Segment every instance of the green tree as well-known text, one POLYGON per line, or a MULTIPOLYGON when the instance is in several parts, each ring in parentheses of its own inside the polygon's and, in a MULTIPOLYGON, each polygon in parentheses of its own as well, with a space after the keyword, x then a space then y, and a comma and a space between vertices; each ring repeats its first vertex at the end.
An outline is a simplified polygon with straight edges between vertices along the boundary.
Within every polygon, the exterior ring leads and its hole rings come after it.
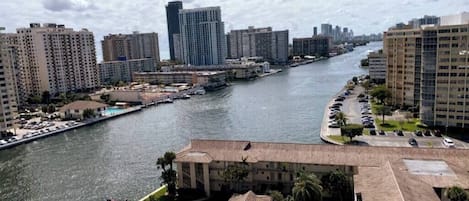
POLYGON ((51 99, 51 95, 49 91, 44 91, 42 94, 42 99, 41 99, 43 104, 49 104, 51 99))
POLYGON ((468 196, 466 192, 461 187, 455 186, 453 186, 449 188, 445 191, 445 196, 451 201, 468 201, 468 196))
POLYGON ((242 158, 242 162, 240 164, 228 165, 225 169, 220 176, 227 182, 229 183, 230 190, 234 190, 235 192, 239 192, 240 190, 240 186, 241 182, 245 180, 249 174, 248 165, 246 161, 247 158, 242 158))
POLYGON ((102 94, 100 97, 100 99, 107 103, 108 102, 110 101, 110 94, 102 94))
POLYGON ((379 85, 372 89, 371 93, 370 95, 374 98, 378 99, 380 103, 381 104, 385 105, 385 100, 391 97, 392 95, 390 91, 383 85, 379 85))
POLYGON ((45 106, 41 106, 41 110, 43 113, 47 113, 48 111, 48 107, 44 105, 45 106))
POLYGON ((356 85, 358 81, 358 78, 357 77, 353 77, 352 80, 355 84, 356 85))
POLYGON ((55 105, 51 104, 49 106, 48 104, 47 110, 48 114, 49 112, 50 114, 55 112, 56 110, 56 109, 55 105))
POLYGON ((346 123, 348 119, 346 117, 345 113, 341 112, 338 112, 336 115, 335 119, 338 123, 340 127, 345 126, 346 126, 346 123))
POLYGON ((284 201, 285 198, 284 197, 282 193, 278 191, 274 190, 276 191, 268 191, 267 193, 271 198, 272 196, 272 201, 284 201))
POLYGON ((92 109, 85 109, 83 112, 83 118, 86 119, 94 116, 95 115, 95 111, 92 109))
POLYGON ((363 131, 363 126, 359 124, 349 124, 345 126, 342 126, 341 129, 341 135, 344 136, 349 137, 350 139, 351 142, 353 138, 353 137, 357 136, 362 135, 363 131))
POLYGON ((42 100, 41 96, 30 96, 27 100, 28 103, 31 104, 40 104, 42 100))
POLYGON ((382 124, 385 124, 385 115, 389 113, 390 111, 389 107, 384 105, 377 105, 376 107, 376 111, 378 115, 381 114, 382 116, 382 124))
POLYGON ((162 183, 166 184, 168 187, 168 195, 173 198, 176 194, 176 178, 177 180, 176 172, 173 168, 173 163, 177 155, 173 152, 166 152, 163 156, 158 158, 156 163, 157 167, 162 169, 162 172, 160 177, 163 181, 162 183), (169 166, 169 168, 166 167, 169 166))
POLYGON ((295 181, 294 186, 292 190, 293 194, 293 197, 295 201, 322 201, 322 192, 323 188, 320 184, 320 180, 313 174, 306 174, 302 173, 295 181))
POLYGON ((364 81, 361 85, 365 90, 366 93, 368 93, 368 91, 371 87, 369 80, 365 80, 367 81, 364 81))
POLYGON ((332 196, 332 199, 337 201, 352 200, 353 196, 353 194, 351 184, 349 177, 347 177, 343 171, 337 170, 335 171, 329 172, 328 174, 324 175, 321 179, 324 188, 328 193, 328 194, 332 196))

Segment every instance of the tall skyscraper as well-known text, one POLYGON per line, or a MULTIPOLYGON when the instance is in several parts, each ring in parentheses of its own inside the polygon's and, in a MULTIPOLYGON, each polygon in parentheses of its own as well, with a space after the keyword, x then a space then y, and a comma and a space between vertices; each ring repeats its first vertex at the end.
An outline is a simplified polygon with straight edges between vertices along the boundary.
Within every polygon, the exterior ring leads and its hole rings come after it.
POLYGON ((81 90, 91 89, 99 86, 99 72, 96 60, 96 53, 93 33, 85 29, 79 31, 75 31, 62 25, 52 24, 45 24, 42 26, 37 23, 31 23, 29 28, 18 28, 16 34, 14 34, 16 46, 18 47, 18 56, 20 69, 21 73, 19 78, 23 84, 23 88, 20 88, 26 96, 35 95, 41 95, 44 91, 48 91, 53 94, 81 90))
POLYGON ((224 23, 221 18, 221 11, 220 7, 204 7, 206 8, 187 9, 179 10, 180 39, 182 52, 182 57, 185 64, 196 65, 213 65, 222 64, 225 62, 226 54, 226 37, 224 31, 224 23))
POLYGON ((313 36, 317 36, 318 32, 317 34, 317 28, 315 25, 313 28, 313 36))
POLYGON ((156 65, 160 61, 159 46, 158 33, 141 33, 135 32, 131 34, 112 34, 105 36, 103 41, 101 41, 102 45, 103 55, 103 59, 105 62, 110 61, 125 60, 140 59, 149 58, 153 59, 156 65))
MULTIPOLYGON (((13 127, 14 122, 14 118, 17 113, 17 92, 16 88, 15 75, 14 62, 10 51, 5 41, 4 35, 0 32, 0 131, 2 132, 7 130, 13 127)), ((2 29, 0 26, 0 30, 2 29)))
POLYGON ((174 34, 178 34, 180 33, 179 18, 179 9, 183 9, 183 5, 182 1, 172 1, 174 2, 169 2, 167 6, 166 7, 167 25, 168 29, 168 37, 170 52, 170 59, 173 60, 177 60, 175 53, 174 40, 174 34))

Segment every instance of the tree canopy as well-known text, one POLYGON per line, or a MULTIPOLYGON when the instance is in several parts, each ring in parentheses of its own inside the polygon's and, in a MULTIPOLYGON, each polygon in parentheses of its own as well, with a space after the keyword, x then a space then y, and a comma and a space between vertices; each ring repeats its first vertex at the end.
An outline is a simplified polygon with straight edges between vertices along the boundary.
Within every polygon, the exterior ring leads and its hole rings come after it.
POLYGON ((293 197, 295 201, 322 201, 322 196, 323 198, 322 192, 323 188, 320 184, 320 180, 313 174, 307 174, 303 173, 297 178, 296 178, 293 189, 292 188, 293 193, 293 197))
POLYGON ((351 141, 353 137, 357 136, 362 135, 363 131, 363 126, 359 124, 347 124, 349 125, 343 126, 341 128, 341 135, 344 136, 349 137, 351 141))
POLYGON ((379 85, 372 89, 370 95, 378 100, 381 104, 385 104, 385 100, 391 97, 392 95, 389 89, 387 89, 385 85, 379 85))
POLYGON ((466 192, 462 188, 457 186, 453 186, 453 187, 448 188, 445 192, 446 197, 451 201, 468 201, 468 196, 466 192))

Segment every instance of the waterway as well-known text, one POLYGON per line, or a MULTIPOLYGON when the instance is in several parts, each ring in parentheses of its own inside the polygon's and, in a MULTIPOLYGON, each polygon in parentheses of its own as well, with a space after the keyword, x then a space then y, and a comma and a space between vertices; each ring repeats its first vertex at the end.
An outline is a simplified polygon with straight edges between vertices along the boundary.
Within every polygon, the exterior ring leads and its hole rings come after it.
POLYGON ((65 200, 98 201, 111 197, 120 200, 136 200, 150 192, 159 186, 159 173, 155 165, 156 159, 166 151, 177 151, 189 143, 190 139, 200 138, 207 139, 221 139, 305 143, 322 143, 319 136, 321 123, 325 105, 332 96, 338 92, 351 77, 368 73, 359 67, 360 60, 366 56, 368 50, 375 50, 381 48, 381 43, 372 43, 366 46, 357 47, 355 51, 326 60, 285 70, 280 73, 257 80, 244 82, 235 82, 231 87, 201 96, 194 96, 189 100, 176 101, 175 103, 148 108, 143 111, 65 133, 6 150, 0 151, 0 200, 45 201, 61 201, 65 200))

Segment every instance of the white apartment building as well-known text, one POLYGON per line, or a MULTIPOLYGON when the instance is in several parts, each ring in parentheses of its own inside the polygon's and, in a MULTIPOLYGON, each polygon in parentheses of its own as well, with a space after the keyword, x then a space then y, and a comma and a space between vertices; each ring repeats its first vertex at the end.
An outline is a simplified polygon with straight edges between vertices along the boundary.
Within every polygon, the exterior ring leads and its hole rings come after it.
POLYGON ((371 80, 377 83, 385 83, 386 77, 386 56, 384 55, 382 50, 380 50, 375 52, 371 52, 368 54, 369 66, 369 72, 370 80, 371 80))
POLYGON ((48 91, 53 94, 81 90, 91 89, 99 86, 99 72, 96 60, 96 56, 95 43, 93 33, 85 29, 79 31, 75 31, 62 25, 52 24, 45 24, 42 26, 37 23, 31 23, 29 28, 18 28, 16 34, 9 35, 16 39, 10 39, 18 49, 18 57, 21 74, 19 78, 24 85, 20 88, 22 94, 29 96, 34 95, 40 95, 43 91, 48 91))

